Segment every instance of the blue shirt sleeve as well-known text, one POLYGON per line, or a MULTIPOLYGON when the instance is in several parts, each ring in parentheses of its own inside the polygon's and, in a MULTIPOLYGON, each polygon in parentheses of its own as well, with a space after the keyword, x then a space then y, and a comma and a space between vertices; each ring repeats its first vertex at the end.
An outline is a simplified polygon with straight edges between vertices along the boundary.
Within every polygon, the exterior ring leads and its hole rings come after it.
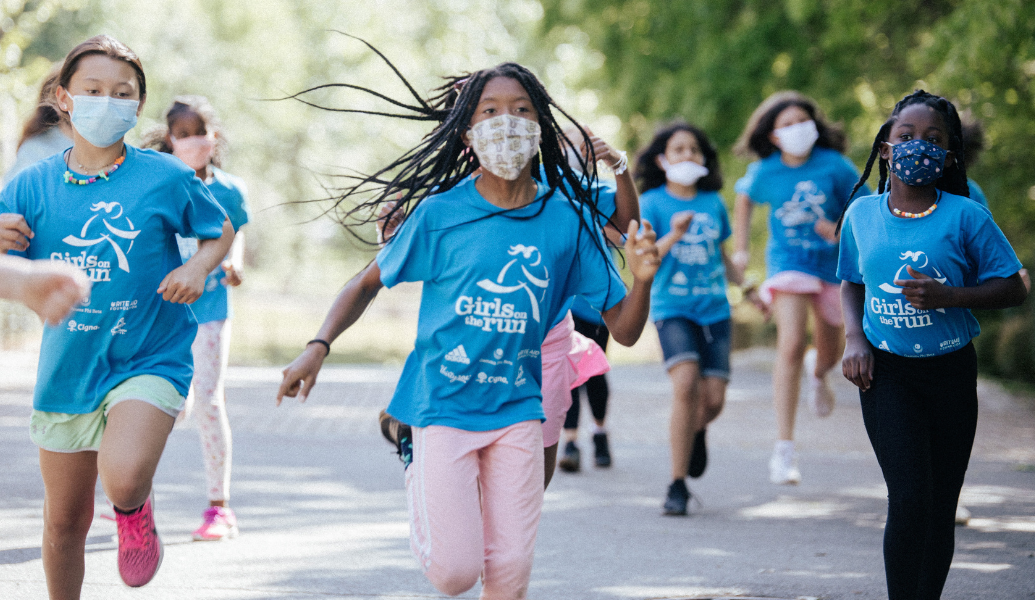
POLYGON ((964 250, 976 279, 976 283, 980 284, 995 278, 1007 278, 1018 272, 1023 266, 1003 233, 986 210, 970 210, 965 213, 962 225, 964 238, 964 250))
POLYGON ((396 230, 395 234, 378 254, 376 260, 381 273, 381 281, 388 289, 402 282, 426 281, 431 277, 434 252, 434 245, 431 234, 425 230, 425 205, 422 203, 410 214, 396 230))
POLYGON ((750 190, 754 181, 759 164, 759 160, 749 164, 744 176, 743 176, 737 180, 734 186, 735 193, 749 195, 750 190))
POLYGON ((235 192, 234 202, 224 207, 235 231, 237 231, 243 226, 249 222, 251 217, 247 200, 247 189, 243 181, 235 178, 232 182, 234 187, 230 188, 235 192))
POLYGON ((719 241, 720 243, 728 239, 732 235, 732 231, 729 217, 727 209, 720 199, 718 202, 719 206, 717 212, 719 216, 720 224, 720 236, 719 241))
POLYGON ((970 195, 970 199, 977 202, 987 209, 989 208, 987 199, 983 191, 977 183, 970 179, 968 179, 968 186, 970 195))
POLYGON ((222 227, 227 218, 227 213, 215 199, 203 182, 193 174, 181 178, 181 190, 186 199, 183 215, 179 228, 176 232, 183 237, 194 237, 201 240, 210 239, 216 239, 222 236, 222 227))
POLYGON ((838 278, 858 284, 862 284, 863 280, 859 264, 858 248, 852 231, 852 211, 850 210, 845 216, 841 231, 837 273, 838 278))
POLYGON ((600 312, 606 311, 621 301, 626 296, 626 289, 600 231, 596 230, 590 233, 583 231, 579 233, 579 250, 575 260, 573 277, 567 282, 568 288, 565 293, 567 297, 582 295, 591 307, 600 312))

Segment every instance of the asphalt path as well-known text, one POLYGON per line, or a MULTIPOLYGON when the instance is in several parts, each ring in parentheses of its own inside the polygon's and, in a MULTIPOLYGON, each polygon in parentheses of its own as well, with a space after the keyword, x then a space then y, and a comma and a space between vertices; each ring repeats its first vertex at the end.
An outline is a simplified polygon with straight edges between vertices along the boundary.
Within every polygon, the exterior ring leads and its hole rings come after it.
MULTIPOLYGON (((546 495, 529 598, 538 599, 780 598, 865 599, 886 598, 881 549, 887 492, 865 435, 855 388, 836 377, 837 407, 831 417, 821 420, 801 408, 797 433, 803 482, 797 486, 776 486, 767 481, 767 463, 776 431, 771 406, 771 349, 735 353, 726 410, 709 430, 710 467, 702 478, 689 483, 699 502, 687 518, 661 516, 661 505, 668 480, 667 421, 670 387, 661 365, 617 367, 612 373, 611 434, 615 466, 604 471, 585 464, 591 449, 589 428, 583 430, 584 471, 576 474, 557 473, 546 495)), ((84 599, 404 599, 441 597, 422 575, 409 547, 402 465, 379 434, 375 417, 391 396, 399 369, 374 366, 328 368, 306 405, 291 401, 274 408, 277 369, 231 368, 227 393, 234 439, 232 505, 240 522, 240 538, 215 544, 190 541, 206 503, 200 444, 190 422, 178 426, 171 436, 155 479, 157 524, 166 545, 164 564, 151 584, 135 591, 123 586, 116 572, 115 524, 103 517, 109 510, 98 487, 96 517, 88 539, 84 599)), ((968 527, 958 527, 955 558, 943 599, 1035 599, 1035 402, 983 380, 977 439, 962 498, 974 515, 968 527)), ((2 355, 5 366, 0 385, 0 599, 46 598, 40 550, 42 493, 36 450, 27 437, 32 368, 2 355)), ((461 597, 478 598, 478 586, 461 597)))

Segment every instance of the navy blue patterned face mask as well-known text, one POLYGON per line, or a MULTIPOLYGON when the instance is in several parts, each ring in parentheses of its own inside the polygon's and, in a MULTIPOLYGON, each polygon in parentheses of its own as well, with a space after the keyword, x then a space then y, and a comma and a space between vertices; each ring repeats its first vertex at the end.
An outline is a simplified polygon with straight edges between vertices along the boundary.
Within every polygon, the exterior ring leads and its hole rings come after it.
POLYGON ((892 158, 890 162, 890 167, 893 173, 904 183, 911 186, 925 186, 933 183, 942 176, 944 169, 944 164, 948 151, 932 143, 919 139, 916 139, 894 145, 890 144, 892 151, 892 158))

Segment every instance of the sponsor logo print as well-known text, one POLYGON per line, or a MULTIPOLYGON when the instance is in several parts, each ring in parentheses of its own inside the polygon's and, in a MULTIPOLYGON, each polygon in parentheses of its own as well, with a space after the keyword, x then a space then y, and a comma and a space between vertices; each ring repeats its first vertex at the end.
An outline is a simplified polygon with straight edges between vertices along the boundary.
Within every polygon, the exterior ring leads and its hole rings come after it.
POLYGON ((498 383, 509 384, 508 379, 504 376, 490 376, 483 372, 479 372, 476 379, 479 384, 486 384, 484 383, 494 384, 498 383))
POLYGON ((465 364, 470 364, 470 360, 462 344, 461 344, 445 355, 445 360, 447 361, 465 364))
POLYGON ((111 336, 120 335, 124 335, 127 331, 124 327, 126 324, 125 318, 120 318, 116 324, 111 330, 111 336))
POLYGON ((943 341, 939 344, 939 348, 943 350, 949 348, 956 347, 961 345, 961 339, 962 338, 958 337, 953 339, 943 341))
POLYGON ((519 365, 518 371, 515 377, 515 385, 519 387, 527 383, 523 369, 523 367, 519 365))
POLYGON ((888 345, 886 340, 882 340, 878 347, 878 348, 885 351, 890 351, 890 349, 888 345))
POLYGON ((524 349, 519 352, 517 357, 519 360, 525 358, 539 358, 542 351, 533 349, 524 349))
POLYGON ((111 302, 110 307, 110 311, 124 311, 133 310, 138 307, 138 300, 126 300, 124 301, 115 301, 111 302))
POLYGON ((69 333, 70 332, 82 331, 86 332, 98 330, 99 326, 80 323, 74 320, 70 320, 67 325, 69 333))
POLYGON ((445 365, 441 365, 440 369, 440 373, 447 377, 450 381, 452 383, 458 382, 463 383, 467 383, 471 377, 468 375, 457 375, 449 370, 445 365))
POLYGON ((498 348, 494 351, 494 355, 493 355, 496 360, 500 360, 503 356, 504 353, 503 350, 498 348))
POLYGON ((919 353, 923 351, 923 347, 918 343, 914 344, 913 348, 915 352, 919 353))

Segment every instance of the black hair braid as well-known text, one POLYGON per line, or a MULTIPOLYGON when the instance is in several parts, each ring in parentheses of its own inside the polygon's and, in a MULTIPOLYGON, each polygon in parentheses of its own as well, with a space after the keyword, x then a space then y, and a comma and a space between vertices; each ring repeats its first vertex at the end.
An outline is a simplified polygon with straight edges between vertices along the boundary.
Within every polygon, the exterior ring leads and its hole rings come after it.
MULTIPOLYGON (((878 159, 881 145, 888 141, 890 131, 902 111, 910 106, 922 104, 931 107, 941 114, 948 130, 949 146, 948 150, 955 155, 951 166, 945 168, 942 175, 935 183, 935 188, 956 195, 969 197, 969 189, 966 173, 962 123, 955 106, 945 98, 931 94, 923 90, 916 90, 896 103, 891 115, 880 128, 874 140, 866 166, 849 199, 842 210, 837 226, 838 233, 848 208, 858 191, 869 178, 874 161, 878 159)), ((877 192, 882 195, 889 185, 890 170, 887 159, 879 158, 878 165, 880 177, 877 192)))
MULTIPOLYGON (((401 214, 403 222, 428 197, 448 191, 468 178, 480 168, 478 158, 463 140, 487 83, 495 77, 510 77, 522 85, 536 110, 541 131, 540 151, 531 164, 534 179, 541 180, 538 168, 542 165, 548 192, 538 199, 538 210, 529 215, 514 214, 515 209, 501 209, 478 219, 499 216, 521 220, 534 218, 542 213, 548 200, 560 189, 562 197, 571 204, 579 219, 579 236, 597 230, 592 222, 605 220, 597 205, 597 195, 589 184, 596 180, 596 159, 586 131, 578 127, 590 155, 583 163, 583 173, 576 173, 568 163, 561 141, 575 148, 580 146, 565 136, 553 113, 554 109, 577 126, 577 122, 553 100, 537 77, 526 68, 515 63, 503 63, 492 68, 445 78, 445 83, 432 91, 427 99, 421 97, 386 56, 364 40, 360 40, 387 64, 415 98, 417 102, 402 102, 363 86, 344 83, 328 84, 307 89, 282 99, 292 99, 320 109, 438 123, 417 145, 372 174, 355 173, 337 176, 345 182, 341 187, 325 188, 328 197, 303 202, 331 202, 323 214, 332 213, 347 232, 362 243, 376 245, 360 231, 383 216, 389 222, 401 214), (359 91, 383 100, 404 111, 399 113, 325 107, 302 98, 308 92, 335 87, 359 91), (379 216, 380 209, 389 202, 395 203, 386 215, 379 216)), ((593 245, 605 256, 609 252, 603 236, 590 235, 593 245)))

